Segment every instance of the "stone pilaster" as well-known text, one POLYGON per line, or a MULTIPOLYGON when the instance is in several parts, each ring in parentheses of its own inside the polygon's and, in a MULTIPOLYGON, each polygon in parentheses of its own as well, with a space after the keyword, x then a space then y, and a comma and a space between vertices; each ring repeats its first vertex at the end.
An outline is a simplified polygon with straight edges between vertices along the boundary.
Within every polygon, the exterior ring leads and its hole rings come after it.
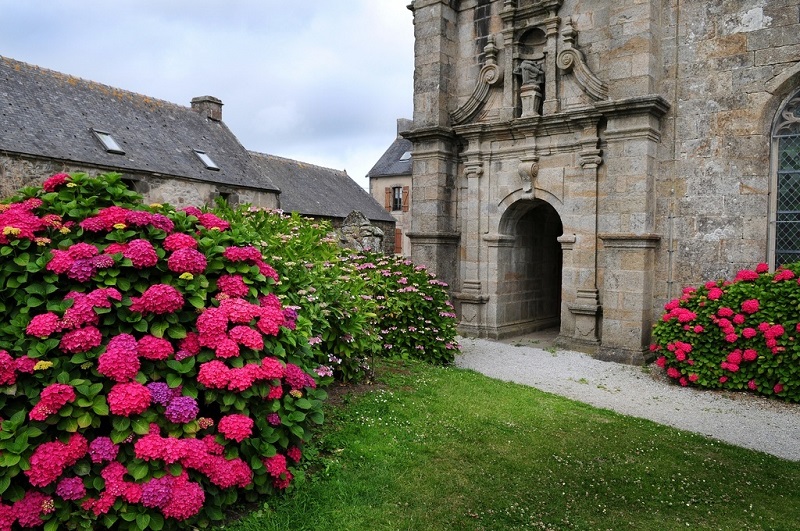
POLYGON ((412 260, 420 264, 424 264, 442 280, 455 287, 457 280, 459 235, 455 229, 455 195, 454 184, 456 163, 455 152, 455 138, 450 128, 450 112, 456 105, 448 99, 455 86, 452 67, 457 55, 457 14, 448 0, 414 0, 410 6, 414 14, 415 50, 414 109, 413 129, 402 135, 413 142, 412 184, 414 196, 411 230, 407 235, 410 239, 412 260))
POLYGON ((647 354, 652 324, 652 298, 654 274, 654 260, 655 252, 661 237, 654 234, 640 234, 618 233, 616 234, 600 234, 604 247, 604 261, 602 345, 599 350, 597 357, 604 360, 633 364, 643 364, 649 361, 647 354))
POLYGON ((453 297, 457 302, 462 320, 461 324, 462 332, 472 336, 485 321, 485 305, 489 298, 485 292, 485 287, 481 282, 480 237, 481 233, 480 220, 481 197, 480 199, 481 177, 484 172, 479 153, 465 153, 464 176, 467 183, 465 196, 461 198, 466 204, 466 217, 463 221, 464 227, 464 234, 460 241, 461 247, 461 273, 463 277, 460 282, 460 290, 453 293, 453 297))

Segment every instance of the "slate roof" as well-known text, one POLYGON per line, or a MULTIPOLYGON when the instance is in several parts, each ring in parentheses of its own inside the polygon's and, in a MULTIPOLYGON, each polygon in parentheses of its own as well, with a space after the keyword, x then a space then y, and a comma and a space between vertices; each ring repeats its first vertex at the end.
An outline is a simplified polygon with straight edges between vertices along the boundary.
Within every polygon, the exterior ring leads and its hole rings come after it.
POLYGON ((190 108, 60 73, 0 56, 0 151, 87 164, 122 171, 143 172, 261 190, 278 191, 275 185, 254 163, 250 155, 223 122, 212 120, 190 108), (125 151, 124 155, 108 153, 92 133, 92 128, 109 132, 125 151), (195 154, 194 149, 205 151, 219 167, 219 171, 208 170, 195 154))
POLYGON ((282 191, 280 197, 280 208, 286 211, 297 212, 303 215, 336 218, 344 218, 354 210, 360 211, 368 220, 395 222, 395 220, 374 198, 343 171, 322 167, 272 155, 255 152, 250 153, 261 169, 282 191))
POLYGON ((412 142, 404 138, 398 136, 377 162, 367 174, 367 177, 383 177, 390 176, 411 175, 412 171, 412 158, 410 157, 405 160, 400 160, 405 152, 411 152, 412 148, 412 142))

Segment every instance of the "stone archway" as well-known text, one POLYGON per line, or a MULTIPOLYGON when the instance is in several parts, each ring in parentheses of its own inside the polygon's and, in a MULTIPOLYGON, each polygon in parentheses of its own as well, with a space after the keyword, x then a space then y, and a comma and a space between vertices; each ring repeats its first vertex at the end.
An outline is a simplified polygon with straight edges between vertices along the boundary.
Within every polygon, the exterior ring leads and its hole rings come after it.
POLYGON ((501 233, 513 238, 513 242, 499 249, 497 267, 497 327, 503 336, 514 335, 559 326, 561 310, 562 258, 561 246, 557 238, 563 234, 563 226, 558 212, 548 203, 539 199, 517 201, 504 214, 500 227, 501 233))

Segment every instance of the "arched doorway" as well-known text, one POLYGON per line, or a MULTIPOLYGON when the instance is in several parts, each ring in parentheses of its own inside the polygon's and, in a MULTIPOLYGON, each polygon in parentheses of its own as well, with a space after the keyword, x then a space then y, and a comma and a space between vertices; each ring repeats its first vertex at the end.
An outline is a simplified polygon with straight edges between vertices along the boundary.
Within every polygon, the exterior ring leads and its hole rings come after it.
POLYGON ((501 232, 514 238, 513 245, 509 245, 500 252, 497 267, 497 314, 498 329, 503 330, 503 335, 519 334, 559 326, 561 307, 562 250, 557 238, 564 232, 559 214, 550 204, 540 199, 518 201, 507 210, 501 222, 501 232))

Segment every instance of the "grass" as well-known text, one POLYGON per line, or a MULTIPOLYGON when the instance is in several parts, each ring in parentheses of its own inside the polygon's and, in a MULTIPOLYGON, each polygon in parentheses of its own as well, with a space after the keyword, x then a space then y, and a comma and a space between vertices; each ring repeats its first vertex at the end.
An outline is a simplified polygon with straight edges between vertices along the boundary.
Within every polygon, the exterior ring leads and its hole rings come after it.
POLYGON ((405 362, 382 363, 377 372, 377 386, 348 394, 329 406, 327 423, 307 452, 312 468, 301 485, 285 496, 271 499, 237 521, 224 525, 225 530, 407 530, 624 529, 647 530, 689 529, 796 529, 800 520, 800 463, 791 462, 643 420, 623 416, 515 384, 496 381, 470 371, 405 362))

